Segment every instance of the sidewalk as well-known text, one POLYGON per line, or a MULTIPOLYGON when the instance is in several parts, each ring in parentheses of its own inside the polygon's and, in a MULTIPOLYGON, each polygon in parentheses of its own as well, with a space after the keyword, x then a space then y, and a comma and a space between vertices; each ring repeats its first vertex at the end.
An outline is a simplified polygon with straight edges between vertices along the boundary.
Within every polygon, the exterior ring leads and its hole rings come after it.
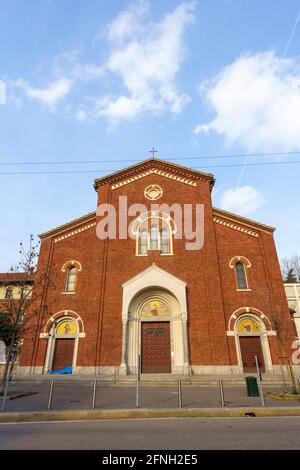
POLYGON ((264 417, 287 416, 300 416, 300 407, 264 408, 260 407, 228 408, 224 408, 178 409, 174 408, 170 409, 150 409, 118 410, 88 410, 56 411, 12 413, 0 413, 0 423, 43 422, 56 421, 75 421, 98 420, 142 419, 165 418, 185 418, 218 417, 264 417))
MULTIPOLYGON (((84 411, 92 409, 93 393, 93 381, 75 381, 62 379, 55 380, 51 408, 53 412, 84 411)), ((25 393, 27 395, 6 401, 4 414, 12 412, 20 413, 27 412, 43 412, 47 410, 50 388, 50 380, 42 382, 12 382, 9 387, 9 392, 17 394, 25 393)), ((136 384, 125 385, 97 382, 95 405, 96 411, 111 411, 136 410, 136 384)), ((148 410, 161 409, 178 409, 178 384, 150 385, 146 383, 139 383, 139 407, 148 410)), ((182 385, 182 408, 186 410, 195 409, 221 409, 220 389, 218 383, 210 384, 205 383, 194 385, 182 385)), ((224 382, 223 386, 226 409, 243 408, 256 408, 261 407, 261 397, 248 397, 245 384, 240 385, 224 382)), ((292 401, 275 399, 269 396, 267 392, 280 393, 282 389, 281 385, 263 386, 266 408, 300 408, 300 397, 292 401)))

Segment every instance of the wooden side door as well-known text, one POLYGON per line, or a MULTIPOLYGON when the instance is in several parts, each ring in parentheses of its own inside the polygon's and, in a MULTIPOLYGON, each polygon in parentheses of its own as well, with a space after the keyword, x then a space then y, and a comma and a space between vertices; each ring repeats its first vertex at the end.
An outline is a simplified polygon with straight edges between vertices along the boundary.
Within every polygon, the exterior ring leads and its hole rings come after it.
POLYGON ((75 339, 65 339, 55 339, 55 349, 54 353, 52 370, 59 370, 69 366, 72 366, 73 362, 74 349, 75 339))
POLYGON ((245 373, 252 372, 256 372, 256 367, 255 356, 258 356, 260 367, 261 372, 265 372, 265 367, 263 354, 262 349, 260 336, 241 336, 239 337, 241 353, 243 365, 243 369, 245 373))

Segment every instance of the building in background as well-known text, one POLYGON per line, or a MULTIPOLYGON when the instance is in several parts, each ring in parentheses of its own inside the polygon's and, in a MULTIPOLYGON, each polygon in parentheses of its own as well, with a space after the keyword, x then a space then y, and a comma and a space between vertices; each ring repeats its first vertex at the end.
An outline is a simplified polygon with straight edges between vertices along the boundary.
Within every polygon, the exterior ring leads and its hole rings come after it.
POLYGON ((289 308, 293 316, 297 333, 297 336, 300 340, 300 283, 284 283, 284 286, 288 303, 289 308))
POLYGON ((6 361, 6 351, 9 346, 9 334, 7 326, 7 322, 9 321, 13 322, 15 312, 21 302, 28 298, 31 298, 34 282, 34 272, 32 271, 28 273, 22 272, 16 272, 0 273, 0 314, 2 318, 0 316, 0 374, 4 369, 6 361))

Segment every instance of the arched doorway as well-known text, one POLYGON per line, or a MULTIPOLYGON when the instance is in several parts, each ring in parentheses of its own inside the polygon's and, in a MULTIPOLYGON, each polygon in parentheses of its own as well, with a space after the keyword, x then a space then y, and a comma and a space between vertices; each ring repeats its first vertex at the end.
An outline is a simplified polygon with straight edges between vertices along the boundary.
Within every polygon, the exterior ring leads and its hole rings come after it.
POLYGON ((185 347, 183 323, 179 304, 174 295, 165 289, 151 288, 147 288, 138 293, 132 300, 129 306, 128 319, 128 328, 126 342, 126 360, 128 373, 134 374, 136 371, 138 359, 140 357, 141 373, 183 373, 185 361, 185 347))
POLYGON ((135 374, 137 370, 138 358, 142 359, 142 370, 146 373, 170 372, 176 374, 189 374, 189 366, 186 293, 186 283, 154 264, 123 284, 123 295, 122 318, 123 325, 122 344, 122 357, 119 369, 119 374, 135 374), (154 356, 159 349, 163 352, 155 361, 154 356))
POLYGON ((270 364, 270 353, 267 335, 265 326, 261 319, 254 315, 248 314, 239 317, 235 323, 235 330, 238 342, 238 353, 239 361, 244 373, 256 372, 256 363, 255 356, 257 356, 259 363, 261 372, 266 372, 270 364))
POLYGON ((64 317, 55 321, 54 322, 51 328, 51 332, 49 336, 47 364, 48 371, 60 370, 70 366, 74 369, 76 361, 76 357, 78 342, 78 325, 73 319, 64 317))

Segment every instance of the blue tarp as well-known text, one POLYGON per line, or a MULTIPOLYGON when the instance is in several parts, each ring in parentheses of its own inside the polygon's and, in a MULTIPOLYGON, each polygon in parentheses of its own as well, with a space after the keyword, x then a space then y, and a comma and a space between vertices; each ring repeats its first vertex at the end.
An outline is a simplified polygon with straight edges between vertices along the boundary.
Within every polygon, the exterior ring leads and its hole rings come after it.
POLYGON ((60 370, 54 370, 49 373, 52 374, 72 374, 72 366, 69 366, 65 368, 60 370))

